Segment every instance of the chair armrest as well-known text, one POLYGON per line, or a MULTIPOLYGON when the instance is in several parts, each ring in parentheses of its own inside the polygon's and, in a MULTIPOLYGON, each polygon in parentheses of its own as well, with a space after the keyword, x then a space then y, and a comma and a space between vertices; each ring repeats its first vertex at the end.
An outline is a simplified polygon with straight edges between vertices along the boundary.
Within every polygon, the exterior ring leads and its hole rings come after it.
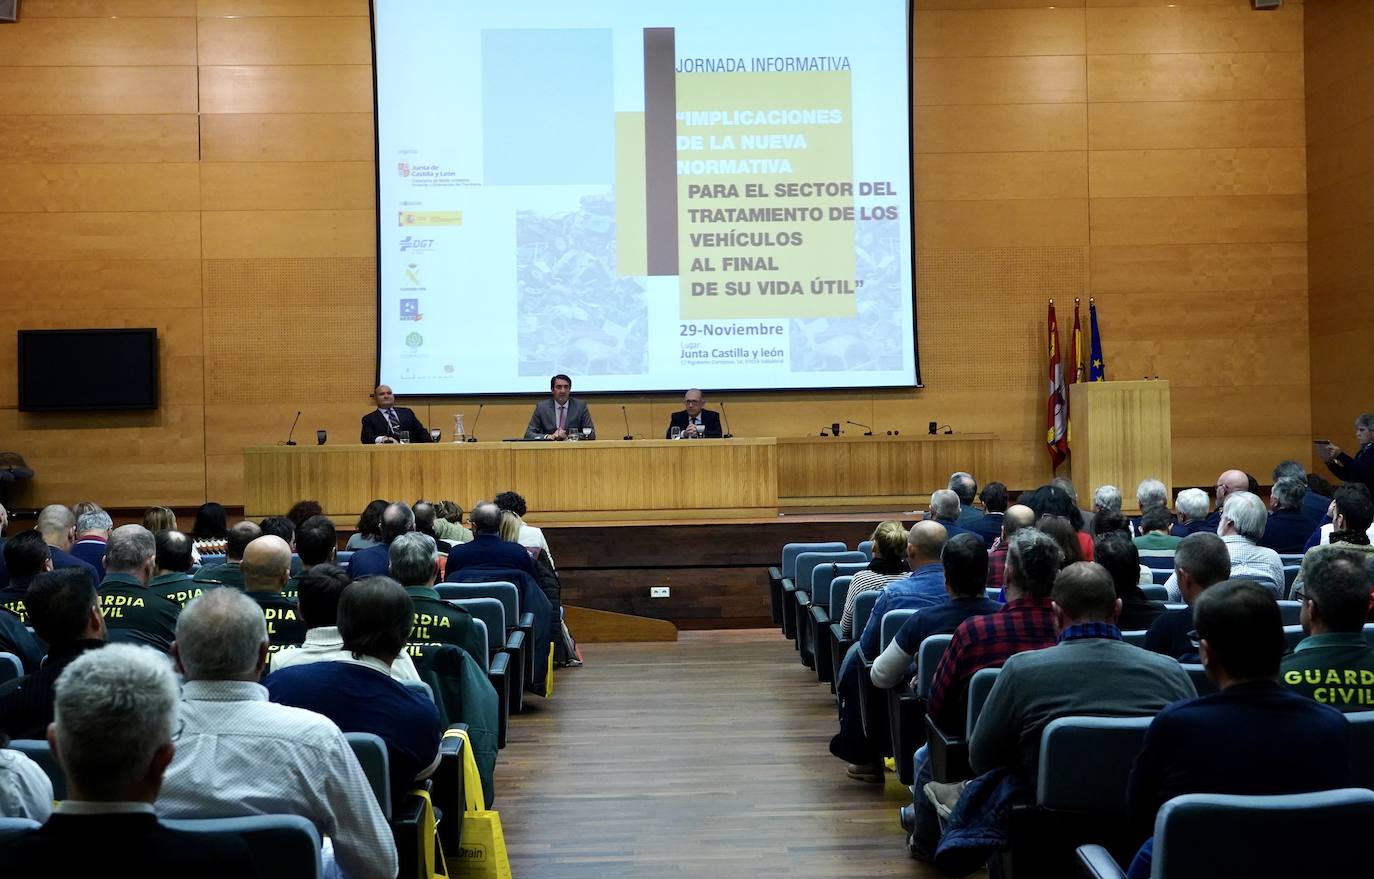
POLYGON ((794 592, 797 587, 793 579, 791 578, 783 578, 781 581, 782 588, 784 592, 794 592))
POLYGON ((1087 879, 1124 879, 1125 874, 1111 856, 1107 849, 1099 845, 1087 845, 1076 848, 1078 875, 1087 879))
MULTIPOLYGON (((431 799, 436 812, 437 832, 441 845, 450 851, 456 851, 461 838, 462 816, 465 810, 466 794, 464 783, 464 739, 456 736, 446 736, 440 740, 440 764, 429 780, 431 784, 431 799)), ((468 730, 468 725, 463 723, 449 725, 448 730, 468 730)))
POLYGON ((523 709, 523 694, 525 686, 529 682, 525 680, 527 666, 526 661, 528 655, 526 634, 522 631, 517 630, 510 633, 502 651, 509 655, 510 695, 511 696, 509 709, 512 714, 520 714, 523 709))
POLYGON ((413 793, 409 793, 399 805, 394 808, 390 826, 392 831, 398 862, 398 876, 418 876, 419 866, 423 858, 421 833, 424 829, 423 819, 424 807, 423 799, 413 793))
POLYGON ((506 744, 510 702, 509 653, 499 652, 492 658, 487 676, 498 694, 498 748, 504 748, 506 744))
POLYGON ((515 627, 523 631, 532 631, 534 623, 534 616, 532 612, 525 612, 520 615, 518 623, 515 627))
POLYGON ((793 594, 796 602, 799 607, 808 608, 812 605, 811 597, 808 591, 800 589, 796 589, 793 594))
POLYGON ((831 622, 828 609, 811 603, 809 610, 811 616, 818 630, 828 626, 831 622))
POLYGON ((900 686, 886 690, 889 718, 889 724, 894 757, 899 777, 903 784, 914 784, 912 761, 915 751, 926 741, 925 700, 905 691, 900 686))
POLYGON ((770 566, 768 569, 768 575, 770 580, 781 581, 783 578, 780 568, 776 566, 770 566))
POLYGON ((966 738, 952 736, 946 733, 927 714, 926 721, 928 753, 934 781, 953 782, 970 778, 971 774, 968 764, 968 743, 966 738))

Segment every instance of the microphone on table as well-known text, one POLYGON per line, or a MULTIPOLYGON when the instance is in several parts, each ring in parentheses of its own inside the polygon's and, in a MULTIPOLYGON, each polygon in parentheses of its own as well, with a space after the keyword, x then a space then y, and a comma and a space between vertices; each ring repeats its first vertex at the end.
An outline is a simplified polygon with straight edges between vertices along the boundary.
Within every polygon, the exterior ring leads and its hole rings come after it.
POLYGON ((930 434, 935 434, 937 430, 946 435, 954 434, 953 427, 947 424, 944 424, 930 430, 930 434))
POLYGON ((301 411, 298 410, 293 421, 293 423, 288 433, 288 438, 281 444, 287 446, 295 446, 296 444, 292 438, 295 426, 297 426, 299 419, 301 415, 301 411))
POLYGON ((484 403, 479 403, 479 408, 474 418, 472 426, 472 431, 467 438, 467 442, 473 443, 478 442, 477 436, 475 430, 480 419, 480 416, 484 407, 484 403))
POLYGON ((622 404, 621 408, 625 426, 625 435, 622 439, 628 441, 634 440, 628 422, 628 418, 626 406, 622 404))
POLYGON ((723 440, 724 438, 734 438, 729 425, 728 415, 724 401, 720 401, 721 414, 725 421, 725 431, 722 436, 723 440))
POLYGON ((864 436, 873 436, 873 431, 871 426, 847 420, 846 423, 850 425, 857 426, 865 429, 864 436))

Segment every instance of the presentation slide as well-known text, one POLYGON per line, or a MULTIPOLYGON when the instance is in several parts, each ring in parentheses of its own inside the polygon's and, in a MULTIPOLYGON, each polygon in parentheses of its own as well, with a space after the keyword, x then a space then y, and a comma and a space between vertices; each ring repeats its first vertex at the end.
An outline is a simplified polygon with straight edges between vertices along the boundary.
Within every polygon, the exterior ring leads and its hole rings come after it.
POLYGON ((550 375, 569 373, 577 393, 913 386, 919 383, 913 289, 907 0, 804 0, 783 4, 758 0, 589 0, 573 3, 547 1, 374 0, 378 156, 378 375, 400 395, 547 393, 550 375))

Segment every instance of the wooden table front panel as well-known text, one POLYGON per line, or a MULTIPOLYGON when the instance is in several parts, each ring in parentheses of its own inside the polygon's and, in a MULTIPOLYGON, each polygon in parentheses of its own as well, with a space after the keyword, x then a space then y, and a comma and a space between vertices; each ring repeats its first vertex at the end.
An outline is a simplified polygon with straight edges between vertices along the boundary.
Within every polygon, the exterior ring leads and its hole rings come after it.
POLYGON ((778 494, 781 501, 853 500, 857 502, 883 498, 904 498, 928 494, 946 486, 951 472, 962 470, 978 475, 990 472, 994 437, 986 434, 961 434, 957 435, 798 437, 778 438, 778 494))

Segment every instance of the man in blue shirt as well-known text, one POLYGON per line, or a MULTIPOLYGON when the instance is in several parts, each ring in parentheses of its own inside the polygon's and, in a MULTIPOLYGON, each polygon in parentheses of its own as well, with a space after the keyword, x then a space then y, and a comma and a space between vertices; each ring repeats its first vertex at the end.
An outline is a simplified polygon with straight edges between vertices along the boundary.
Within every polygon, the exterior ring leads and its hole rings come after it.
MULTIPOLYGON (((859 696, 861 685, 861 657, 877 657, 879 651, 881 616, 889 610, 931 607, 946 602, 945 570, 941 562, 947 533, 943 524, 929 520, 916 523, 908 533, 907 557, 912 573, 909 577, 887 584, 881 591, 858 643, 850 649, 836 676, 840 731, 831 741, 831 753, 849 763, 849 776, 858 780, 882 782, 881 759, 863 733, 859 696)), ((975 543, 981 547, 981 537, 970 535, 975 543)), ((984 550, 984 575, 986 570, 986 554, 984 550)))
POLYGON ((352 653, 352 660, 312 663, 285 668, 269 674, 264 683, 273 702, 313 711, 329 718, 344 732, 366 732, 378 735, 387 744, 393 797, 398 801, 413 787, 414 780, 428 776, 438 766, 440 733, 438 712, 432 700, 392 679, 389 666, 404 648, 413 624, 413 603, 402 586, 387 577, 368 577, 351 583, 339 597, 337 621, 344 648, 352 653))
MULTIPOLYGON (((1277 682, 1284 645, 1280 632, 1282 624, 1276 601, 1265 587, 1250 581, 1232 580, 1210 587, 1197 599, 1194 610, 1202 663, 1221 692, 1169 705, 1151 723, 1128 785, 1128 806, 1142 837, 1149 834, 1159 808, 1171 798, 1189 793, 1272 795, 1350 787, 1349 725, 1339 711, 1287 690, 1277 682)), ((1152 839, 1146 842, 1130 866, 1130 877, 1150 876, 1152 839)))
POLYGON ((356 580, 371 576, 387 576, 389 569, 389 547, 392 541, 401 535, 415 530, 415 516, 408 504, 397 502, 387 506, 382 514, 380 532, 382 543, 355 552, 350 558, 347 565, 347 571, 351 579, 356 580))

